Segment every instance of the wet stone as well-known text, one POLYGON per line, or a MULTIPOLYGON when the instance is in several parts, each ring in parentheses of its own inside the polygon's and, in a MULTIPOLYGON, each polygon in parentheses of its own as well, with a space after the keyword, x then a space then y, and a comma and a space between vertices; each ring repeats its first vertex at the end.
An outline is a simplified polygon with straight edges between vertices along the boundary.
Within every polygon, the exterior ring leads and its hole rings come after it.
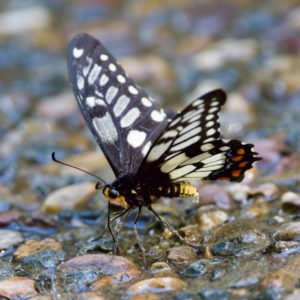
POLYGON ((212 271, 211 278, 213 281, 217 280, 221 278, 226 274, 226 270, 224 269, 219 268, 215 269, 212 271))
POLYGON ((278 253, 288 252, 288 251, 296 249, 300 247, 300 243, 296 241, 277 241, 274 245, 274 250, 278 253))
POLYGON ((46 269, 37 257, 33 256, 28 256, 24 258, 23 258, 21 262, 21 266, 23 271, 27 273, 27 274, 31 276, 35 276, 40 273, 43 269, 46 269))
POLYGON ((224 290, 218 289, 203 289, 197 294, 199 295, 201 300, 225 300, 229 299, 230 295, 230 293, 224 290))
POLYGON ((185 246, 180 246, 178 247, 170 248, 169 250, 168 259, 171 263, 176 264, 185 264, 196 257, 196 254, 191 247, 185 246))
POLYGON ((256 199, 248 206, 247 206, 245 210, 243 210, 242 215, 245 218, 249 218, 249 219, 267 215, 270 213, 270 209, 269 204, 263 197, 260 197, 256 199))
POLYGON ((43 208, 45 212, 50 213, 56 213, 62 210, 75 210, 83 207, 92 195, 94 195, 97 191, 94 183, 86 182, 82 183, 66 186, 55 191, 48 196, 43 204, 43 208))
POLYGON ((113 250, 114 246, 114 242, 112 238, 112 237, 103 238, 103 236, 101 239, 85 243, 79 252, 83 254, 86 253, 91 253, 97 251, 101 251, 108 252, 113 250))
POLYGON ((258 230, 248 230, 248 231, 241 233, 237 238, 237 242, 241 243, 242 244, 253 244, 255 245, 260 244, 264 244, 268 243, 268 239, 265 234, 262 233, 257 231, 258 230))
POLYGON ((289 191, 289 192, 284 193, 281 198, 281 201, 283 209, 291 213, 299 213, 300 211, 300 195, 296 193, 292 192, 289 191))
POLYGON ((36 290, 35 289, 35 282, 32 280, 27 278, 15 276, 14 277, 10 277, 10 278, 0 282, 0 298, 9 299, 26 299, 30 297, 32 297, 38 294, 36 290))
POLYGON ((197 294, 193 293, 179 293, 175 295, 174 295, 172 299, 173 300, 199 300, 199 296, 197 294))
POLYGON ((63 290, 64 284, 63 279, 55 274, 53 273, 48 273, 44 272, 40 274, 39 274, 36 279, 36 284, 39 291, 46 294, 53 294, 63 290))
POLYGON ((249 195, 262 194, 265 198, 267 200, 272 200, 278 195, 279 191, 278 187, 275 184, 271 183, 266 183, 258 186, 249 190, 249 195))
POLYGON ((93 283, 97 278, 99 273, 95 270, 81 270, 71 269, 73 270, 68 270, 63 274, 62 278, 65 284, 66 288, 67 291, 72 292, 81 292, 87 289, 89 285, 93 283))
POLYGON ((185 288, 188 284, 180 279, 168 277, 161 277, 159 278, 154 278, 141 281, 134 284, 127 289, 126 293, 130 295, 143 294, 147 292, 154 293, 162 293, 179 290, 185 288))
POLYGON ((41 251, 46 250, 57 250, 61 251, 63 249, 62 248, 61 244, 50 238, 47 238, 41 241, 38 241, 30 239, 26 241, 26 243, 22 245, 15 251, 14 255, 16 260, 19 260, 29 255, 33 255, 41 251))
POLYGON ((20 244, 24 240, 22 236, 19 232, 11 230, 8 230, 0 229, 0 237, 1 235, 0 244, 0 249, 5 250, 15 245, 20 244))
POLYGON ((276 231, 275 232, 273 236, 276 241, 282 240, 283 241, 290 241, 300 237, 300 222, 290 222, 292 223, 287 223, 280 226, 278 230, 276 231))
POLYGON ((0 225, 7 225, 14 221, 18 220, 20 218, 21 214, 22 213, 16 210, 11 210, 9 211, 0 211, 0 225))
POLYGON ((164 262, 156 262, 154 263, 153 263, 150 269, 151 269, 151 273, 152 273, 154 277, 167 277, 171 275, 172 275, 172 270, 168 264, 164 262))
POLYGON ((201 276, 205 274, 207 270, 207 268, 200 262, 202 261, 197 261, 191 264, 181 272, 181 274, 183 277, 190 278, 196 278, 201 276))
POLYGON ((226 242, 224 241, 212 246, 211 251, 213 255, 218 256, 237 256, 235 257, 244 256, 250 256, 254 254, 259 250, 255 247, 250 246, 245 246, 237 243, 231 242, 226 242))
POLYGON ((70 269, 74 268, 79 269, 85 269, 89 268, 91 269, 95 269, 100 272, 98 273, 110 275, 115 274, 128 269, 132 269, 134 266, 133 262, 129 260, 124 257, 104 254, 88 254, 73 258, 67 261, 62 263, 59 267, 61 269, 70 269))
POLYGON ((228 214, 224 212, 213 205, 207 205, 201 207, 197 209, 196 215, 197 221, 199 224, 199 229, 202 230, 209 230, 219 225, 224 223, 228 218, 228 214))
POLYGON ((10 268, 6 267, 0 267, 0 281, 2 281, 9 278, 9 277, 13 276, 14 272, 14 270, 10 268))

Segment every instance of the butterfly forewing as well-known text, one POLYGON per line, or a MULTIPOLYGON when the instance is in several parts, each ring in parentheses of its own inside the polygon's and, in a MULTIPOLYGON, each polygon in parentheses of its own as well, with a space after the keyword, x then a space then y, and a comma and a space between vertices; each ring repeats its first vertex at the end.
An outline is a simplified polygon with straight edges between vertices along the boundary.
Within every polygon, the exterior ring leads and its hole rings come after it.
POLYGON ((109 162, 117 178, 130 173, 138 169, 153 143, 165 128, 168 122, 166 116, 157 103, 151 100, 147 93, 135 84, 127 75, 115 59, 98 40, 86 34, 78 34, 70 44, 68 54, 68 62, 70 82, 80 108, 87 124, 105 155, 109 162))
POLYGON ((172 120, 150 150, 148 155, 140 168, 139 175, 150 173, 156 180, 168 182, 172 182, 193 179, 215 179, 239 182, 243 179, 245 171, 251 168, 253 163, 260 159, 253 156, 257 153, 252 152, 253 145, 249 144, 247 145, 235 140, 221 140, 220 137, 218 117, 219 112, 226 100, 226 94, 221 90, 216 90, 203 96, 196 100, 172 120))

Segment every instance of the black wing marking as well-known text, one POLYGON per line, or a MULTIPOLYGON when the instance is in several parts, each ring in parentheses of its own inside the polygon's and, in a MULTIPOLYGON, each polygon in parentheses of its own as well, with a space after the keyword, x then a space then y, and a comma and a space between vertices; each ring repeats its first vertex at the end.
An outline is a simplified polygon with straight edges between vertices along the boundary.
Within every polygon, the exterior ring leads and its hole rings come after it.
POLYGON ((117 178, 129 173, 138 168, 146 155, 152 144, 166 127, 168 123, 167 118, 160 106, 149 97, 146 92, 136 85, 127 75, 115 59, 98 40, 87 34, 81 33, 76 36, 70 44, 68 52, 68 65, 70 81, 76 98, 83 115, 88 126, 109 162, 117 178))
POLYGON ((141 176, 149 174, 156 180, 168 182, 192 179, 214 179, 232 181, 237 182, 243 179, 245 171, 251 168, 254 162, 260 160, 252 150, 253 144, 245 144, 236 140, 221 140, 219 129, 218 114, 226 99, 226 94, 220 90, 216 90, 203 96, 196 100, 172 120, 150 150, 148 155, 140 168, 139 175, 141 176))

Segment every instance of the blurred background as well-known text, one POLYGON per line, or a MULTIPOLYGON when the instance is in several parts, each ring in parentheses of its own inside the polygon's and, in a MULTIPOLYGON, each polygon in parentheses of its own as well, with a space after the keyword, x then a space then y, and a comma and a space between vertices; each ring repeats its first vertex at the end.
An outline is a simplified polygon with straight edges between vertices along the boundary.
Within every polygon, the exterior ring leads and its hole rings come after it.
MULTIPOLYGON (((278 153, 289 153, 300 150, 300 128, 299 124, 300 104, 300 8, 297 1, 225 1, 105 1, 87 0, 67 1, 22 1, 1 1, 0 24, 0 158, 0 183, 13 188, 29 188, 36 198, 36 188, 42 197, 51 191, 48 180, 49 173, 64 172, 73 174, 73 170, 51 165, 44 169, 39 167, 51 163, 51 154, 54 150, 61 159, 66 158, 77 165, 94 172, 107 165, 85 124, 71 90, 67 76, 66 53, 69 42, 78 32, 86 32, 101 40, 111 53, 116 56, 128 74, 165 108, 181 109, 202 94, 216 88, 223 88, 228 94, 228 100, 221 116, 221 132, 227 138, 238 138, 256 143, 256 150, 266 159, 261 170, 262 174, 278 173, 284 166, 274 168, 279 158, 278 153), (38 173, 46 170, 45 177, 38 173)), ((300 166, 298 156, 294 154, 284 165, 300 166)), ((108 181, 114 177, 107 167, 103 176, 108 181)), ((54 186, 64 186, 66 182, 58 180, 54 186)))

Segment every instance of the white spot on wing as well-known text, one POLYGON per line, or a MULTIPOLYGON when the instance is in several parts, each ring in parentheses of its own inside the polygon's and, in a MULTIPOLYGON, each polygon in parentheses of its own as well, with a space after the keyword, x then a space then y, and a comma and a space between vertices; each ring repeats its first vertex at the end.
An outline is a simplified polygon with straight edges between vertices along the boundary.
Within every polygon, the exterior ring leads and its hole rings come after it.
POLYGON ((151 113, 151 119, 156 122, 160 122, 164 120, 164 115, 160 112, 156 110, 153 110, 151 113))
POLYGON ((181 121, 181 117, 178 117, 174 119, 170 124, 170 126, 173 126, 177 124, 177 123, 181 121))
POLYGON ((215 141, 215 139, 213 138, 208 138, 202 142, 204 143, 211 142, 211 141, 215 141))
POLYGON ((186 156, 185 153, 182 153, 166 161, 160 168, 161 171, 165 173, 167 173, 172 170, 176 168, 178 166, 185 161, 189 159, 190 158, 186 156))
POLYGON ((108 81, 109 79, 107 75, 105 74, 103 74, 100 79, 100 83, 99 81, 100 86, 104 86, 108 81))
POLYGON ((139 109, 135 107, 135 108, 130 109, 122 118, 120 122, 121 127, 124 128, 131 126, 136 120, 140 115, 140 113, 141 113, 139 109))
POLYGON ((204 178, 208 176, 211 172, 209 171, 204 172, 198 171, 200 172, 194 172, 189 174, 184 177, 189 178, 193 178, 197 179, 200 178, 204 178))
POLYGON ((206 133, 207 137, 208 136, 212 135, 216 133, 216 130, 213 128, 209 129, 206 133))
POLYGON ((141 100, 142 104, 147 107, 151 107, 152 106, 152 102, 148 99, 145 97, 144 96, 141 100))
POLYGON ((130 100, 127 96, 123 95, 122 96, 118 98, 113 108, 114 115, 117 117, 119 117, 127 107, 130 101, 130 100))
POLYGON ((147 142, 145 146, 143 148, 141 152, 144 157, 147 155, 149 150, 151 146, 151 141, 147 142))
POLYGON ((84 78, 82 76, 78 75, 77 76, 77 86, 79 90, 82 90, 84 86, 84 78))
POLYGON ((212 119, 214 116, 213 114, 208 114, 210 115, 207 115, 205 119, 208 121, 212 119))
POLYGON ((172 151, 176 151, 184 149, 200 140, 200 136, 194 136, 194 137, 182 143, 172 147, 171 150, 172 151))
POLYGON ((220 103, 217 101, 213 101, 213 103, 212 101, 210 105, 212 106, 216 106, 220 103))
POLYGON ((88 63, 88 65, 87 65, 83 68, 82 72, 85 78, 89 72, 91 66, 93 61, 92 58, 88 57, 86 57, 86 59, 88 63))
POLYGON ((153 147, 150 152, 148 158, 147 156, 147 161, 154 161, 156 160, 164 154, 167 150, 171 144, 172 141, 169 141, 165 143, 162 143, 153 147))
POLYGON ((193 137, 201 132, 201 127, 197 127, 185 133, 175 140, 174 144, 178 144, 181 143, 181 142, 193 137))
POLYGON ((108 103, 109 104, 110 104, 117 94, 118 92, 118 88, 113 86, 110 86, 107 91, 106 96, 106 100, 108 103))
POLYGON ((213 121, 209 121, 206 125, 206 127, 210 127, 214 125, 214 122, 213 121))
POLYGON ((92 97, 87 97, 86 100, 86 105, 92 108, 93 107, 95 106, 95 97, 90 96, 92 97))
POLYGON ((230 147, 226 146, 224 146, 219 149, 222 151, 226 151, 230 149, 230 147))
POLYGON ((212 113, 219 110, 218 109, 217 107, 212 107, 214 108, 209 109, 208 113, 212 113))
POLYGON ((215 161, 224 160, 225 156, 225 154, 224 153, 221 153, 211 156, 210 157, 203 160, 201 162, 205 164, 208 164, 215 161))
POLYGON ((99 65, 95 64, 92 69, 88 78, 88 82, 91 86, 94 83, 98 76, 102 68, 99 65))
POLYGON ((138 94, 138 92, 137 88, 133 87, 135 86, 130 85, 128 88, 128 90, 131 94, 136 95, 138 94))
POLYGON ((184 176, 189 173, 196 169, 196 166, 191 165, 187 165, 185 166, 184 166, 169 173, 170 178, 173 179, 174 179, 184 176))
POLYGON ((108 57, 106 54, 101 54, 100 56, 100 60, 105 61, 109 58, 108 57))
POLYGON ((183 165, 196 163, 202 161, 202 160, 207 158, 211 156, 212 155, 207 152, 200 154, 191 158, 183 163, 181 164, 183 165))
POLYGON ((176 137, 178 133, 176 130, 170 130, 166 132, 161 136, 160 140, 161 139, 164 139, 176 137))
POLYGON ((115 72, 116 70, 117 69, 115 64, 111 63, 110 63, 108 68, 109 68, 110 71, 115 72))
POLYGON ((201 146, 201 151, 204 151, 202 152, 207 151, 208 151, 214 148, 214 145, 212 144, 205 144, 201 146))
POLYGON ((101 118, 93 118, 92 122, 93 122, 94 127, 98 133, 104 143, 108 143, 111 144, 115 142, 118 138, 118 133, 113 121, 109 113, 107 111, 106 114, 101 118))
POLYGON ((141 131, 135 130, 130 130, 127 136, 127 141, 133 148, 137 148, 141 146, 145 140, 147 135, 146 133, 141 131))
POLYGON ((193 107, 194 105, 194 107, 199 105, 203 103, 203 99, 199 99, 195 100, 192 104, 193 107))
POLYGON ((186 132, 189 131, 194 128, 198 126, 200 126, 200 121, 196 121, 187 126, 183 129, 180 131, 180 133, 181 135, 186 132))
POLYGON ((75 47, 73 50, 73 56, 76 58, 80 58, 84 52, 84 49, 79 49, 75 47))
POLYGON ((120 83, 125 83, 126 82, 126 78, 122 75, 120 73, 117 77, 117 79, 119 82, 120 83))
POLYGON ((95 100, 95 104, 101 106, 106 106, 106 104, 104 100, 102 99, 96 98, 95 100))

